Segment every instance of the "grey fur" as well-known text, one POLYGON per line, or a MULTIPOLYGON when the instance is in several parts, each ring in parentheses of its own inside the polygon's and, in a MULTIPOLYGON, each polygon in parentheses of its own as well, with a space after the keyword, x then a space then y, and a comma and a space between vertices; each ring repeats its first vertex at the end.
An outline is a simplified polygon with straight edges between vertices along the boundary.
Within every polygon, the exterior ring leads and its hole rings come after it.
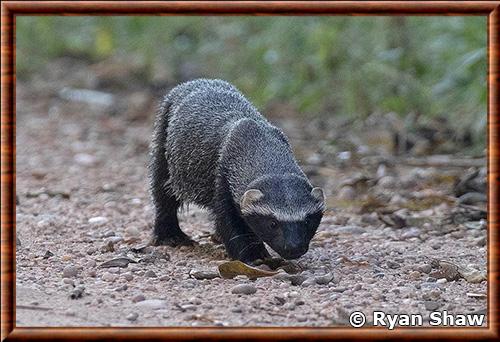
POLYGON ((264 198, 245 210, 255 212, 274 213, 279 220, 294 219, 305 216, 308 212, 323 210, 324 204, 315 202, 313 197, 308 195, 312 187, 293 156, 291 148, 286 137, 281 130, 269 123, 256 109, 233 85, 221 80, 198 79, 180 85, 171 90, 163 100, 157 115, 151 149, 151 161, 149 166, 151 179, 151 192, 157 213, 164 211, 162 201, 170 201, 175 208, 185 203, 195 203, 212 211, 215 215, 224 216, 225 207, 221 205, 222 200, 229 196, 237 210, 242 214, 239 204, 244 192, 255 186, 265 193, 264 198), (229 194, 225 194, 223 190, 227 184, 229 194))

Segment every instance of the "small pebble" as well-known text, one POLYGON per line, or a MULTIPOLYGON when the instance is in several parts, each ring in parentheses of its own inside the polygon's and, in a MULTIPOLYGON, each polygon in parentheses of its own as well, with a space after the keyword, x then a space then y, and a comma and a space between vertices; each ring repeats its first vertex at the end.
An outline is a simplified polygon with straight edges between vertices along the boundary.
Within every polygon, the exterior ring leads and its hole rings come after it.
POLYGON ((108 272, 107 272, 102 275, 102 280, 103 280, 107 282, 113 282, 116 280, 117 276, 114 274, 112 274, 108 272))
POLYGON ((438 309, 441 305, 439 302, 433 301, 427 301, 425 302, 424 303, 425 309, 429 311, 434 311, 438 309))
POLYGON ((118 274, 120 272, 120 268, 118 267, 111 267, 106 270, 110 273, 114 274, 118 274))
POLYGON ((63 283, 68 284, 74 286, 74 281, 71 279, 67 278, 63 278, 63 283))
POLYGON ((388 260, 387 262, 387 266, 392 269, 396 269, 400 267, 400 265, 398 263, 391 260, 388 260))
POLYGON ((196 305, 200 305, 202 302, 199 298, 195 297, 191 297, 189 300, 189 302, 196 305))
POLYGON ((294 304, 298 306, 303 305, 305 304, 304 300, 300 299, 296 299, 294 303, 294 304))
POLYGON ((139 302, 143 301, 145 300, 145 296, 141 294, 139 294, 137 295, 132 298, 132 302, 136 303, 139 302))
POLYGON ((320 276, 316 276, 314 279, 317 285, 325 285, 332 281, 334 279, 334 275, 331 273, 327 273, 327 274, 320 276))
POLYGON ((182 304, 181 309, 188 311, 186 310, 190 310, 194 311, 197 310, 197 306, 193 304, 185 304, 187 305, 183 305, 182 304))
POLYGON ((305 275, 299 274, 297 275, 290 275, 288 278, 293 286, 298 286, 302 284, 307 278, 305 275))
POLYGON ((106 238, 104 242, 106 244, 110 244, 114 245, 124 240, 123 239, 123 238, 119 236, 111 236, 113 237, 106 238))
POLYGON ((137 306, 142 307, 143 307, 155 310, 158 309, 165 308, 167 305, 166 301, 158 299, 147 299, 149 300, 144 300, 136 303, 137 306))
POLYGON ((297 315, 299 316, 296 316, 297 321, 300 322, 306 322, 307 320, 307 316, 301 315, 297 315))
POLYGON ((78 153, 74 155, 74 161, 78 164, 85 166, 91 166, 97 163, 98 159, 94 156, 86 153, 78 153))
POLYGON ((115 287, 115 291, 119 291, 118 292, 127 290, 128 289, 128 285, 126 284, 124 284, 120 286, 116 288, 115 287))
POLYGON ((390 176, 383 176, 378 180, 377 185, 378 185, 384 188, 391 188, 395 186, 396 184, 396 180, 394 177, 390 176))
POLYGON ((428 264, 423 264, 425 265, 421 265, 417 266, 416 270, 423 273, 428 274, 430 273, 432 269, 430 265, 428 264))
POLYGON ((90 260, 85 264, 85 268, 92 268, 96 267, 97 264, 95 260, 90 260))
POLYGON ((110 230, 106 231, 105 231, 103 235, 104 239, 105 238, 111 237, 116 235, 116 233, 114 231, 110 230))
POLYGON ((220 277, 219 273, 215 271, 205 270, 207 271, 199 270, 201 271, 193 270, 188 274, 192 277, 198 280, 208 279, 212 279, 220 277))
POLYGON ((66 266, 63 271, 63 276, 64 278, 68 278, 75 277, 78 273, 78 269, 74 266, 66 266))
POLYGON ((477 246, 482 247, 486 245, 486 237, 484 236, 474 240, 474 242, 477 246))
POLYGON ((105 217, 99 216, 97 217, 93 217, 88 220, 88 223, 94 225, 102 225, 108 222, 108 219, 105 217))
POLYGON ((127 320, 132 322, 137 320, 138 316, 138 314, 136 313, 130 313, 126 318, 127 320))
POLYGON ((312 286, 316 284, 316 280, 314 278, 311 278, 307 279, 303 282, 302 282, 301 286, 304 287, 312 286))
POLYGON ((402 239, 408 239, 413 238, 420 237, 421 231, 420 233, 420 229, 413 227, 406 229, 405 232, 402 233, 401 236, 402 239))
POLYGON ((255 286, 248 284, 239 284, 241 285, 237 285, 232 288, 231 291, 234 294, 243 294, 248 295, 256 293, 257 289, 256 290, 255 286))
POLYGON ((417 280, 421 278, 421 273, 417 271, 414 271, 410 272, 410 273, 408 277, 411 280, 417 280))
POLYGON ((83 297, 85 289, 83 286, 78 286, 71 292, 70 297, 72 299, 78 299, 83 297))
POLYGON ((157 276, 155 272, 151 270, 148 270, 145 274, 146 277, 152 278, 156 278, 157 276))
POLYGON ((442 291, 438 288, 435 288, 435 289, 423 291, 422 296, 423 299, 426 300, 435 300, 440 299, 442 291))
POLYGON ((126 234, 129 236, 133 237, 138 236, 140 235, 140 231, 137 228, 133 227, 128 227, 126 230, 126 234))

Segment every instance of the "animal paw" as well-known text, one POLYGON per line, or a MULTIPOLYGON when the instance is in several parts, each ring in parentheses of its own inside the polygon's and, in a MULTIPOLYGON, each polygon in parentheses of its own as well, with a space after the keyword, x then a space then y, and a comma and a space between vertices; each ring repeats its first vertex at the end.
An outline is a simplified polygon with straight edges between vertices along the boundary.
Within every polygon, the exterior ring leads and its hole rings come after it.
POLYGON ((151 245, 155 246, 159 246, 164 245, 173 247, 186 246, 193 246, 198 244, 186 235, 185 234, 179 235, 181 234, 178 235, 171 236, 165 237, 153 237, 152 242, 151 240, 151 245))
POLYGON ((243 262, 248 264, 252 264, 261 260, 266 259, 270 257, 269 253, 263 245, 256 247, 252 249, 247 249, 240 252, 238 256, 238 259, 243 262))

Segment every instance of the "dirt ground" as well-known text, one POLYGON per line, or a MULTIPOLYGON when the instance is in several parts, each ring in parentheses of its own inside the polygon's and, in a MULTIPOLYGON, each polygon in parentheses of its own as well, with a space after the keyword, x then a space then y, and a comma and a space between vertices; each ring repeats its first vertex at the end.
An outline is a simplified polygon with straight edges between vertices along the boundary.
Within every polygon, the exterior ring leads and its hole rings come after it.
POLYGON ((484 168, 468 166, 468 160, 458 162, 405 163, 377 160, 382 154, 367 141, 363 159, 343 150, 332 151, 326 141, 339 138, 317 128, 311 121, 288 118, 277 110, 273 119, 289 136, 297 156, 313 183, 324 187, 328 200, 328 209, 307 254, 294 263, 300 273, 289 274, 281 269, 277 275, 251 280, 244 276, 227 279, 218 277, 217 266, 229 260, 222 246, 212 241, 213 224, 206 212, 194 206, 180 214, 181 228, 198 242, 198 246, 178 248, 146 246, 150 238, 153 215, 148 193, 146 166, 154 111, 161 91, 129 88, 113 91, 111 81, 123 83, 101 65, 84 65, 64 60, 33 79, 18 82, 17 91, 16 191, 17 195, 16 326, 329 326, 348 325, 350 312, 361 311, 370 318, 372 312, 422 314, 425 322, 430 312, 447 310, 449 314, 487 313, 486 282, 487 257, 484 200, 458 200, 454 193, 458 181, 475 170, 484 178, 484 168), (120 257, 112 268, 101 264, 120 257), (102 93, 85 93, 76 89, 97 89, 102 93))

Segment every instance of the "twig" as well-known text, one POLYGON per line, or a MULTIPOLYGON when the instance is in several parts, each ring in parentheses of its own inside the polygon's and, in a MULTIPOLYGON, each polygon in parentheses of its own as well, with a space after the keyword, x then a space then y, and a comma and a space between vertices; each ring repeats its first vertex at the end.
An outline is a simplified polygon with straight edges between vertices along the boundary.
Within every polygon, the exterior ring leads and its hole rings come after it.
POLYGON ((16 305, 17 310, 18 309, 34 310, 45 311, 49 311, 53 309, 51 308, 43 307, 28 305, 16 305))

